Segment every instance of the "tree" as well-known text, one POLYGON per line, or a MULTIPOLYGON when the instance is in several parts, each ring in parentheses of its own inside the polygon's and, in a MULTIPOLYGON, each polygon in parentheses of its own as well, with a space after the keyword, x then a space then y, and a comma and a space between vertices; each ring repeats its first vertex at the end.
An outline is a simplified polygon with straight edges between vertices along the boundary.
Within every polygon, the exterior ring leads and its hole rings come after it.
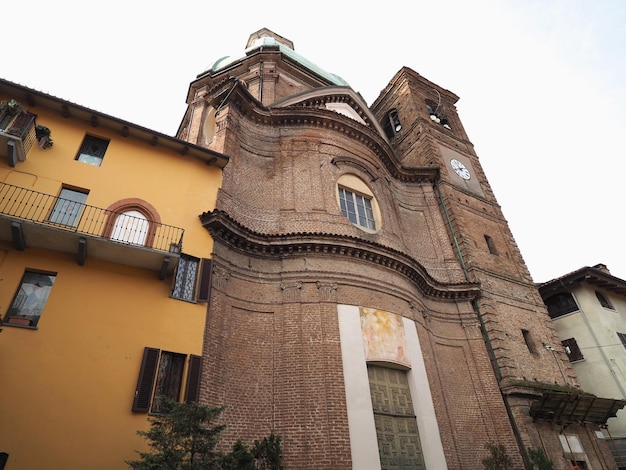
POLYGON ((282 456, 281 438, 273 433, 271 433, 269 437, 265 437, 262 441, 255 440, 252 452, 257 462, 259 470, 281 470, 282 456))
POLYGON ((161 397, 161 414, 147 418, 152 427, 147 431, 137 431, 137 434, 145 438, 152 452, 138 452, 141 459, 127 462, 134 470, 211 470, 219 468, 216 464, 220 456, 215 450, 220 434, 226 426, 213 424, 223 411, 224 407, 211 407, 195 403, 180 403, 165 397, 161 397))
POLYGON ((553 470, 553 463, 551 459, 549 459, 542 448, 538 448, 534 449, 529 447, 527 450, 533 469, 542 470, 553 470))
POLYGON ((133 470, 281 470, 282 460, 281 438, 273 433, 259 441, 255 440, 251 449, 240 439, 236 441, 231 452, 223 455, 216 450, 220 435, 227 425, 216 425, 215 422, 225 407, 211 407, 195 403, 180 403, 165 397, 160 397, 161 407, 161 414, 147 418, 151 426, 148 431, 138 431, 137 434, 145 438, 151 450, 150 452, 138 452, 140 459, 126 462, 133 470))
POLYGON ((506 448, 501 444, 487 444, 485 448, 488 448, 490 452, 490 457, 483 459, 482 462, 485 470, 507 470, 511 468, 513 464, 511 457, 507 455, 506 448))

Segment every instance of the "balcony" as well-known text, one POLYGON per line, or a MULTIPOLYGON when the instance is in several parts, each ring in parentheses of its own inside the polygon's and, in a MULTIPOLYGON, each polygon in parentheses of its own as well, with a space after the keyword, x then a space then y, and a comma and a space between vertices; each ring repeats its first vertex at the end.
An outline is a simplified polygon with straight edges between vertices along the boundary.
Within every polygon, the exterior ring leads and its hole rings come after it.
POLYGON ((0 183, 0 240, 13 242, 15 249, 22 251, 29 247, 35 247, 75 254, 78 265, 84 265, 87 256, 121 264, 159 271, 159 277, 163 279, 174 270, 180 257, 184 229, 151 221, 124 213, 118 213, 55 196, 7 184, 0 183))
POLYGON ((0 108, 0 157, 7 158, 8 164, 13 168, 17 163, 17 161, 25 161, 27 154, 36 140, 36 115, 27 112, 20 104, 14 101, 9 102, 2 102, 0 108))

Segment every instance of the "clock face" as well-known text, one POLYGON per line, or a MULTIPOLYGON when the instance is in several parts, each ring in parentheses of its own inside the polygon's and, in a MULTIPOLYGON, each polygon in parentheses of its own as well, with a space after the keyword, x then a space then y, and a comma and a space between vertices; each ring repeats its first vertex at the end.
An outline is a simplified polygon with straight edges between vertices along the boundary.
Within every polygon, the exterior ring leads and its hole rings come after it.
POLYGON ((455 159, 451 159, 450 163, 454 171, 462 178, 466 180, 469 180, 471 176, 469 170, 459 161, 455 159))

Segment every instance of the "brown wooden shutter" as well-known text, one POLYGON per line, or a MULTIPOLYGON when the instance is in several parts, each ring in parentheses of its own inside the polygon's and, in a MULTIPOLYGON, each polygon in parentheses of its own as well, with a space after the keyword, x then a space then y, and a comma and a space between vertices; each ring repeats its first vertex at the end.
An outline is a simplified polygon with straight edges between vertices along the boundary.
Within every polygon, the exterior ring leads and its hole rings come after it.
POLYGON ((199 288, 197 299, 198 302, 209 302, 210 300, 212 271, 212 259, 203 258, 201 261, 201 268, 199 288))
POLYGON ((28 113, 24 113, 26 114, 21 114, 16 118, 8 132, 10 134, 24 138, 26 135, 26 131, 32 126, 35 115, 28 113))
POLYGON ((202 360, 202 356, 191 355, 190 358, 189 368, 187 378, 185 394, 185 402, 188 403, 197 402, 199 398, 200 384, 201 376, 202 360))
POLYGON ((157 372, 158 362, 160 353, 160 349, 145 347, 134 399, 132 407, 132 411, 137 412, 148 412, 150 407, 153 388, 155 379, 157 372))

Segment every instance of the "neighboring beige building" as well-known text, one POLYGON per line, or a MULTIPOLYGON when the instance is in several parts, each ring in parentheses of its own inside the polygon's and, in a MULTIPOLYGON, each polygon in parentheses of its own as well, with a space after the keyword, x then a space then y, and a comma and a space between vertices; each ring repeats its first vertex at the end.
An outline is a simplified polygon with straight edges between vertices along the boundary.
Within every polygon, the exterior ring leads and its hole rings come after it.
MULTIPOLYGON (((605 265, 600 264, 592 267, 585 267, 540 285, 539 289, 567 354, 584 390, 600 396, 622 400, 626 398, 626 281, 612 276, 605 265)), ((615 455, 619 469, 626 469, 626 413, 621 409, 616 417, 608 420, 608 428, 602 431, 615 455)))

